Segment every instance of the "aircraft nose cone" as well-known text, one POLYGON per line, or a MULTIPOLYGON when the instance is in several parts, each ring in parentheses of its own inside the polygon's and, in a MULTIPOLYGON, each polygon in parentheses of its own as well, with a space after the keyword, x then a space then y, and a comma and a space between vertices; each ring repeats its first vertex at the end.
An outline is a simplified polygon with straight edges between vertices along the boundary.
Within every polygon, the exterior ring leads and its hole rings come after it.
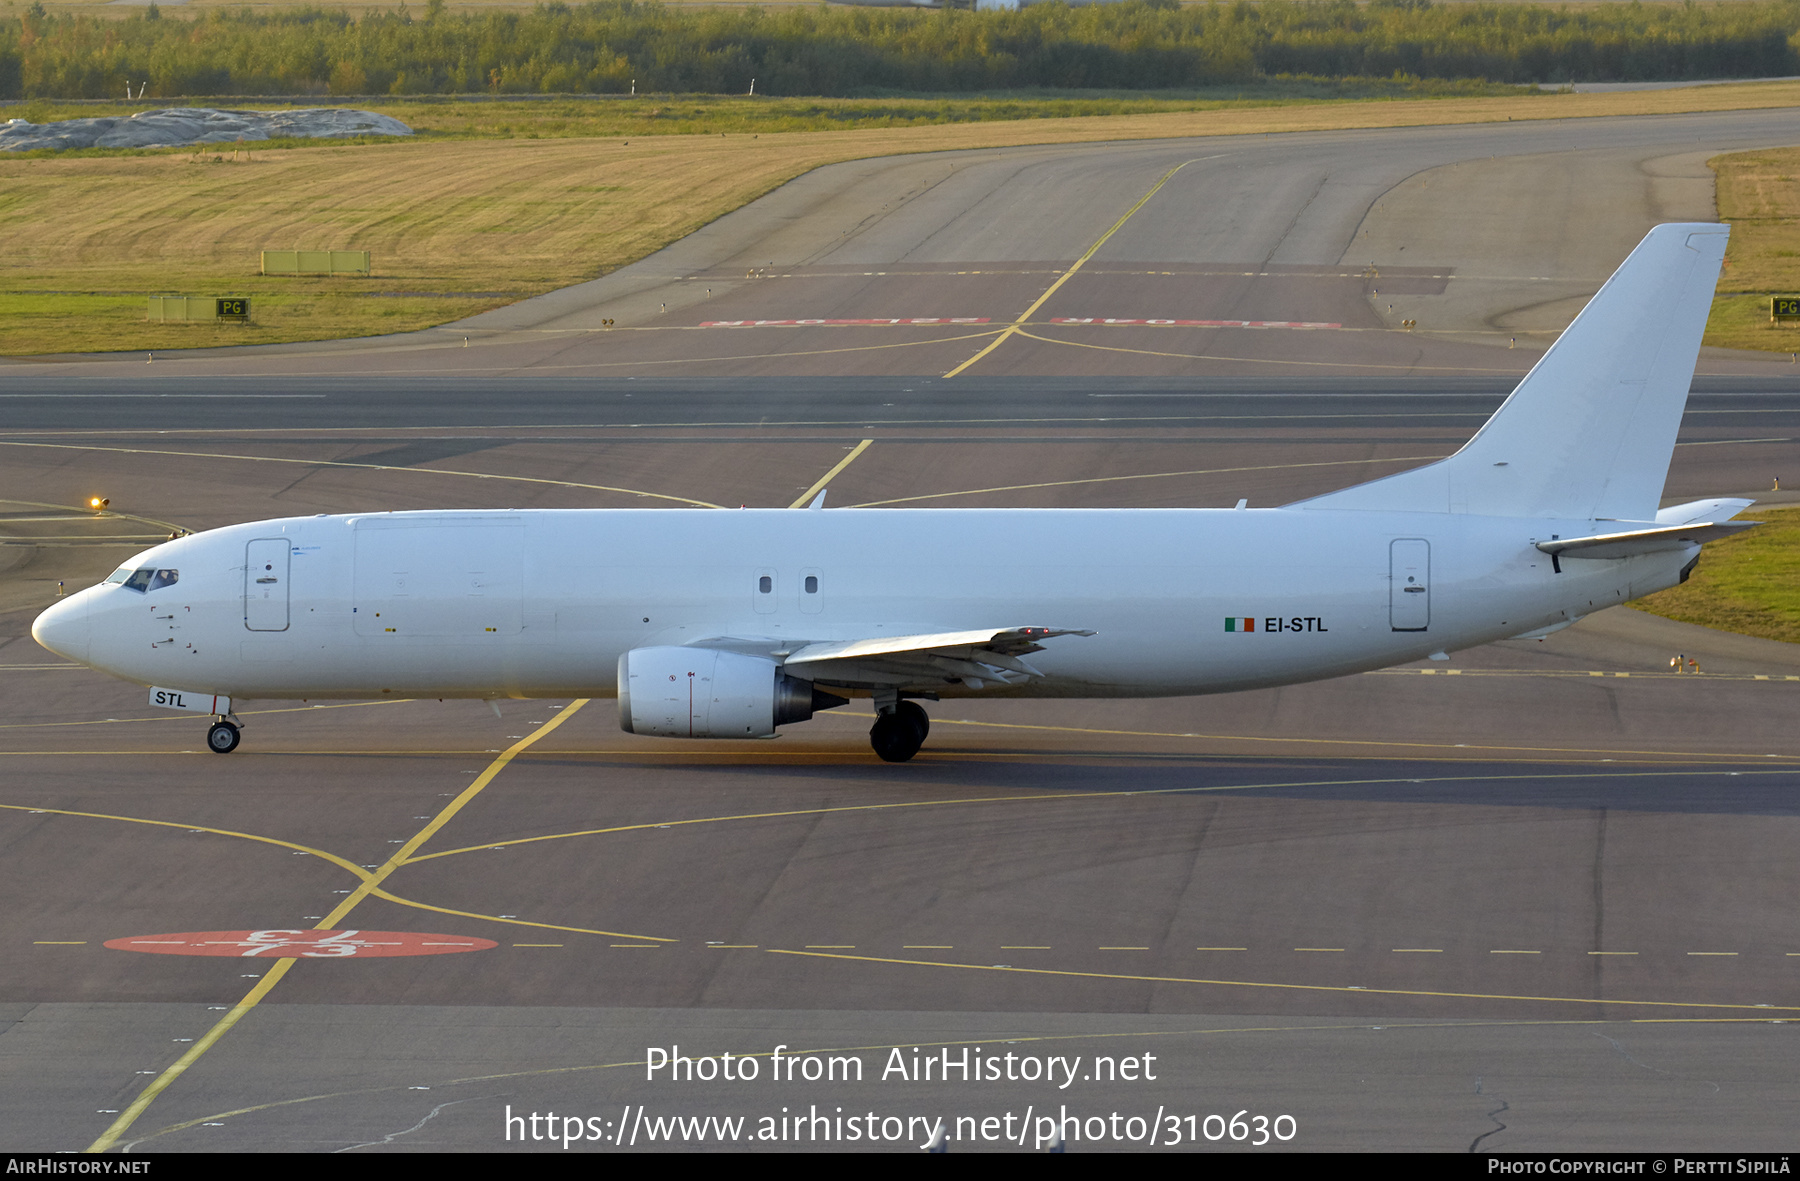
POLYGON ((56 604, 40 614, 32 625, 32 635, 39 644, 57 654, 84 664, 88 662, 92 630, 90 621, 88 595, 81 594, 56 604))

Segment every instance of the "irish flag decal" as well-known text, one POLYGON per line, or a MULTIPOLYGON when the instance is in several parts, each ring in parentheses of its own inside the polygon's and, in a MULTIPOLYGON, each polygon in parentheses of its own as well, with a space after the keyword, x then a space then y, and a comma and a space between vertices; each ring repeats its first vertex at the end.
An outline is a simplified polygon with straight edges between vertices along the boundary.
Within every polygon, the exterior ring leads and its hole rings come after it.
POLYGON ((1255 632, 1255 619, 1248 617, 1226 617, 1224 626, 1226 632, 1255 632))

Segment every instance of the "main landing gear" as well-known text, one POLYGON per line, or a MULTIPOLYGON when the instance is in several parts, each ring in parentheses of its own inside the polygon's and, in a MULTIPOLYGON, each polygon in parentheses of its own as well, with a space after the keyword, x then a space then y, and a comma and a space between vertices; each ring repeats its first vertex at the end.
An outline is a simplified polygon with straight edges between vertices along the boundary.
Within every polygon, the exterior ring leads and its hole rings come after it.
POLYGON ((880 711, 870 732, 871 747, 882 760, 890 762, 907 762, 918 752, 929 733, 929 718, 924 709, 915 702, 902 699, 890 709, 880 711))
POLYGON ((207 742, 209 748, 213 753, 228 754, 235 750, 240 743, 240 727, 232 720, 222 716, 217 719, 208 731, 207 742))

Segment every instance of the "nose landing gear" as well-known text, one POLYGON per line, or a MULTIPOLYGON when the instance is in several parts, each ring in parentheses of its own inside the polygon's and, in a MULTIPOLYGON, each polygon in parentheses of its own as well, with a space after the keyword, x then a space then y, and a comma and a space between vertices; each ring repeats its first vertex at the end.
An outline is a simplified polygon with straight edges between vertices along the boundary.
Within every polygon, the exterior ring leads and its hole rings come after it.
POLYGON ((874 751, 883 761, 902 762, 910 760, 920 749, 929 732, 929 716, 915 701, 903 700, 897 702, 891 709, 880 712, 870 732, 870 742, 874 751))
POLYGON ((209 748, 213 753, 228 754, 235 750, 240 743, 240 726, 227 717, 219 717, 208 731, 207 742, 209 748))

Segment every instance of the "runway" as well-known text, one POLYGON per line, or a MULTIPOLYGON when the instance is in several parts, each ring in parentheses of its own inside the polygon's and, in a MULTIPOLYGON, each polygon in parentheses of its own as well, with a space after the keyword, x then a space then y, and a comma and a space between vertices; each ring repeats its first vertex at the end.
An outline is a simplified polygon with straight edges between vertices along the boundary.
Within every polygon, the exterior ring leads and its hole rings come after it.
MULTIPOLYGON (((708 509, 792 504, 828 475, 828 505, 1273 505, 1430 460, 1461 444, 1651 221, 1711 215, 1697 162, 1718 151, 1793 138, 1791 120, 1760 114, 971 153, 827 168, 614 277, 429 334, 357 343, 11 363, 0 369, 0 821, 8 889, 0 973, 0 1145, 19 1151, 914 1149, 930 1119, 969 1120, 952 1151, 1034 1150, 1048 1110, 1075 1151, 1249 1148, 1223 1120, 1288 1117, 1262 1150, 1785 1150, 1794 1121, 1800 927, 1792 912, 1800 654, 1615 609, 1541 642, 1494 644, 1440 664, 1218 698, 1139 702, 959 702, 935 707, 926 751, 901 768, 874 759, 857 704, 765 742, 688 744, 621 734, 610 702, 251 704, 238 754, 204 754, 200 720, 147 708, 142 691, 63 664, 28 638, 34 611, 174 529, 318 512, 465 506, 708 509), (753 1057, 752 1080, 645 1078, 650 1049, 753 1057), (317 926, 366 933, 370 954, 275 954, 317 926), (991 1081, 921 1071, 964 1051, 1010 1063, 991 1081), (781 1079, 775 1050, 841 1062, 838 1077, 781 1079), (705 322, 978 318, 983 324, 701 324, 705 322), (1264 325, 1070 323, 1085 318, 1239 321, 1264 325), (395 932, 440 953, 375 955, 395 932), (1023 1072, 1060 1056, 1070 1083, 1023 1072), (1698 658, 1701 675, 1670 672, 1675 651, 1698 658)), ((1669 500, 1766 492, 1800 437, 1800 381, 1784 358, 1706 357, 1666 488, 1669 500)))

